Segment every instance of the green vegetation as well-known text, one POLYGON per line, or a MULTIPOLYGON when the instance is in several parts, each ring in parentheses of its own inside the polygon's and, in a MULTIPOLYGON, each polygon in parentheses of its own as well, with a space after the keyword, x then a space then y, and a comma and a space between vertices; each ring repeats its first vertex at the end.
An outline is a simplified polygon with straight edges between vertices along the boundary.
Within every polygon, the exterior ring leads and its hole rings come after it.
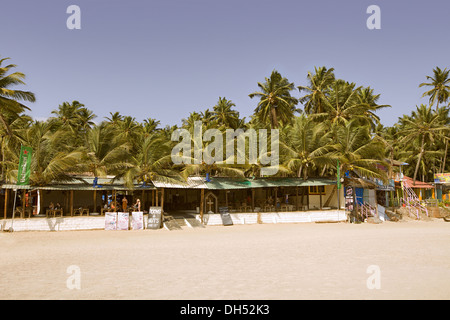
MULTIPOLYGON (((219 97, 217 103, 203 112, 192 112, 183 119, 181 127, 193 133, 195 121, 201 121, 204 131, 210 128, 218 128, 222 133, 225 142, 225 129, 280 129, 280 168, 277 175, 307 178, 316 177, 335 177, 337 160, 341 166, 341 172, 357 173, 363 176, 387 179, 386 171, 380 170, 380 166, 387 168, 389 173, 394 159, 410 163, 404 169, 404 173, 415 180, 432 181, 434 173, 450 172, 450 162, 447 157, 450 136, 449 99, 450 87, 449 70, 436 67, 433 71, 433 76, 426 77, 429 82, 419 85, 428 87, 423 96, 429 96, 429 105, 414 106, 410 114, 402 116, 392 127, 383 127, 376 111, 392 106, 378 104, 380 96, 371 87, 365 87, 337 78, 333 68, 320 67, 308 73, 306 83, 297 87, 275 70, 264 81, 256 83, 259 90, 248 95, 255 103, 254 113, 248 121, 241 117, 236 104, 224 97, 219 97), (299 99, 292 96, 296 92, 300 94, 299 99)), ((152 180, 174 181, 196 174, 257 177, 261 168, 260 164, 236 164, 216 163, 209 165, 204 163, 176 165, 171 161, 171 151, 177 142, 171 140, 171 136, 177 125, 161 128, 158 120, 149 118, 139 121, 132 117, 122 115, 118 112, 112 113, 98 124, 94 122, 95 114, 78 101, 64 102, 55 109, 47 121, 35 121, 25 113, 31 109, 22 103, 35 101, 34 93, 11 89, 15 85, 25 85, 23 72, 11 72, 15 65, 1 66, 7 59, 0 59, 0 99, 1 181, 13 183, 17 174, 18 156, 21 144, 33 147, 32 173, 30 178, 32 185, 43 185, 56 181, 66 181, 72 179, 74 174, 87 173, 100 177, 111 175, 122 178, 129 186, 135 181, 148 183, 152 180)), ((209 142, 203 141, 202 148, 206 148, 209 142)))

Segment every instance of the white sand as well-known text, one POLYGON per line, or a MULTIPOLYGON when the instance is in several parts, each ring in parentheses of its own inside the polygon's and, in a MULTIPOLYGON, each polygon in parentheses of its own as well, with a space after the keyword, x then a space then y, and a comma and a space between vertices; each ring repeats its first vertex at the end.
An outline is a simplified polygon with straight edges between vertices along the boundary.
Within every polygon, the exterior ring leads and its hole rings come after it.
POLYGON ((450 299, 450 224, 441 219, 427 222, 389 222, 377 225, 337 223, 327 224, 275 224, 208 227, 204 229, 121 231, 22 232, 0 234, 0 299, 274 299, 450 299), (372 274, 366 273, 369 265, 378 265, 380 272, 380 289, 367 289, 367 280, 372 274), (66 283, 71 274, 67 274, 67 268, 72 265, 80 267, 80 289, 69 289, 66 283))

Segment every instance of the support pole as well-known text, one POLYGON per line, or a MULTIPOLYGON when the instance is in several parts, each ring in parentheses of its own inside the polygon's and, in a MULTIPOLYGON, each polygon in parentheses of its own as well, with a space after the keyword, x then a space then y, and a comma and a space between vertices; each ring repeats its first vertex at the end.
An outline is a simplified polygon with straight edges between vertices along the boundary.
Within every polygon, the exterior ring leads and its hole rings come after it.
POLYGON ((72 217, 73 215, 73 190, 70 190, 70 205, 69 203, 70 207, 70 213, 72 217))
POLYGON ((5 189, 5 196, 4 211, 4 219, 8 218, 7 217, 7 211, 8 197, 9 189, 5 189))
POLYGON ((164 203, 164 188, 162 188, 161 191, 161 212, 165 212, 163 211, 164 203))
POLYGON ((278 212, 278 208, 277 206, 278 202, 277 187, 275 187, 275 212, 278 212))
POLYGON ((200 204, 199 212, 200 210, 200 219, 202 222, 203 224, 203 212, 204 208, 203 210, 204 202, 203 204, 204 200, 204 190, 202 187, 201 191, 200 204))
POLYGON ((114 212, 117 212, 117 192, 116 190, 112 190, 114 191, 114 212))
POLYGON ((251 189, 252 197, 252 202, 251 204, 252 208, 252 212, 254 212, 254 207, 255 207, 254 203, 255 193, 255 189, 253 188, 251 189))
POLYGON ((318 186, 319 195, 320 201, 320 209, 321 211, 323 207, 322 204, 322 192, 321 192, 319 187, 321 186, 318 186))
POLYGON ((14 231, 13 226, 15 215, 16 200, 17 196, 17 188, 15 191, 14 201, 13 208, 12 217, 11 226, 9 230, 10 232, 14 231))
POLYGON ((26 191, 24 188, 22 195, 22 209, 21 218, 24 218, 25 216, 26 203, 25 200, 26 191))
POLYGON ((94 205, 93 208, 93 212, 97 212, 96 209, 96 201, 97 203, 96 199, 97 201, 96 196, 96 190, 94 190, 93 197, 93 201, 94 205))

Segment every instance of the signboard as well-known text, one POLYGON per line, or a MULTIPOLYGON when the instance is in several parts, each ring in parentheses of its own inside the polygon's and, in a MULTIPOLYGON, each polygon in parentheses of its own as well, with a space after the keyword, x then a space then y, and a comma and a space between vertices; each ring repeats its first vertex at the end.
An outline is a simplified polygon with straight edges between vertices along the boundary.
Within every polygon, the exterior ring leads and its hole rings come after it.
POLYGON ((105 212, 105 230, 116 230, 117 224, 117 214, 114 212, 105 212))
POLYGON ((143 212, 132 212, 132 220, 131 225, 133 230, 142 230, 143 228, 143 212))
POLYGON ((148 217, 147 225, 147 229, 160 229, 161 225, 161 216, 162 218, 161 207, 159 206, 157 207, 150 207, 148 217))
POLYGON ((21 146, 19 162, 18 171, 17 185, 29 185, 30 169, 32 152, 32 148, 31 147, 21 146))
POLYGON ((437 173, 435 174, 434 175, 434 181, 435 183, 439 183, 450 184, 450 173, 437 173))
POLYGON ((231 217, 229 213, 228 207, 219 207, 219 210, 222 220, 224 226, 230 225, 234 225, 233 224, 231 217))
POLYGON ((127 212, 118 212, 117 215, 117 230, 128 230, 129 228, 129 213, 127 212))

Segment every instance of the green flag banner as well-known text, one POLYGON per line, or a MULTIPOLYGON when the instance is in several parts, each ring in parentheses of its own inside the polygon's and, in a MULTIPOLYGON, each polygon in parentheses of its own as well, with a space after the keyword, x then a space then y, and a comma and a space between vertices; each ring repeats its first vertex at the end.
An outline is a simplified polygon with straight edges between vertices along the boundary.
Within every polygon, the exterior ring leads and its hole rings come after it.
POLYGON ((21 146, 19 162, 18 173, 17 185, 29 185, 30 169, 32 152, 32 148, 30 147, 21 146))

